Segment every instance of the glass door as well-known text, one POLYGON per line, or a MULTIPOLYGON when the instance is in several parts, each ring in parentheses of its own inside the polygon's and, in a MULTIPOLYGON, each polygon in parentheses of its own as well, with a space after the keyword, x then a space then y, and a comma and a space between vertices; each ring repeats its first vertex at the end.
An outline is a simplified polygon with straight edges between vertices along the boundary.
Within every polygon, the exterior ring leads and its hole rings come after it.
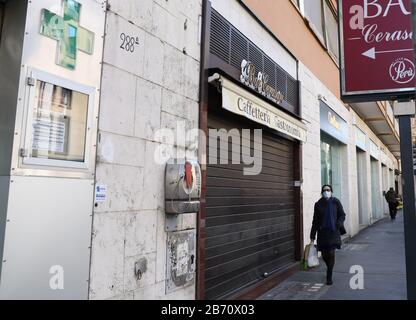
POLYGON ((334 196, 341 198, 341 166, 340 147, 340 143, 326 134, 321 131, 321 185, 328 184, 332 186, 334 191, 334 196))

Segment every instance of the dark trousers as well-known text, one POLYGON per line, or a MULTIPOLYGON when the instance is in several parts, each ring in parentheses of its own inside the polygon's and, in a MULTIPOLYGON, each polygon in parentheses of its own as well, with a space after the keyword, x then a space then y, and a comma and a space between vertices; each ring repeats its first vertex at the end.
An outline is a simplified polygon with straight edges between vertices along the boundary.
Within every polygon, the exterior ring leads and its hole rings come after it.
POLYGON ((327 267, 327 282, 332 282, 332 276, 333 270, 335 263, 335 249, 331 250, 322 250, 322 256, 325 263, 327 267))
POLYGON ((397 203, 394 203, 390 202, 389 204, 389 208, 391 219, 395 219, 396 218, 397 210, 397 203))

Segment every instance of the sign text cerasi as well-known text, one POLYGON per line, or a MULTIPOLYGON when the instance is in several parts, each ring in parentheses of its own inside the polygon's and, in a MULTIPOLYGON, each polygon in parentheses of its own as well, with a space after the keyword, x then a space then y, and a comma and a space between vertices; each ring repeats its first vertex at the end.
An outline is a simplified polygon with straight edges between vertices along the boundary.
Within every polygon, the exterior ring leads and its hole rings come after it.
POLYGON ((415 88, 415 69, 413 43, 413 28, 411 0, 339 0, 340 18, 341 64, 342 95, 344 101, 368 101, 386 99, 395 99, 414 94, 415 88))

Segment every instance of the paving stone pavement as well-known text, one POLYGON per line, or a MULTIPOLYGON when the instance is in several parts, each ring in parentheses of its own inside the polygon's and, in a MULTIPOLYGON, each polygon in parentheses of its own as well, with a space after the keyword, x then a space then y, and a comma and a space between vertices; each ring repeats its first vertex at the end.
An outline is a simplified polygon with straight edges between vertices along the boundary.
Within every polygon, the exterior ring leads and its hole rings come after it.
POLYGON ((342 249, 336 251, 336 262, 333 277, 334 285, 326 286, 326 269, 321 258, 319 267, 311 270, 298 272, 279 285, 260 297, 259 300, 406 300, 406 279, 403 216, 399 211, 396 221, 392 221, 388 218, 379 221, 362 231, 343 245, 342 249), (351 278, 356 274, 350 272, 352 266, 362 266, 364 273, 364 288, 353 290, 350 285, 351 278))

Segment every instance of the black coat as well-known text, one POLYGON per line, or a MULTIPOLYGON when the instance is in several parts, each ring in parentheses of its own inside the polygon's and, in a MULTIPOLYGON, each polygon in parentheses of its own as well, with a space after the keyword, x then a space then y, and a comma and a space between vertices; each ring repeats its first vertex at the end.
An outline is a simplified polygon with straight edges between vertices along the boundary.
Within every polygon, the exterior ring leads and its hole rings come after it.
POLYGON ((397 199, 398 197, 395 191, 394 190, 390 190, 386 193, 385 197, 386 201, 390 204, 397 204, 397 199))
POLYGON ((319 201, 315 203, 314 210, 314 214, 310 238, 315 240, 316 233, 318 233, 317 244, 320 251, 324 250, 341 249, 341 235, 340 230, 344 231, 345 213, 341 203, 338 198, 332 197, 333 204, 333 208, 332 213, 334 216, 334 221, 336 221, 336 230, 334 231, 323 228, 325 217, 325 213, 328 202, 328 200, 322 197, 319 201))

